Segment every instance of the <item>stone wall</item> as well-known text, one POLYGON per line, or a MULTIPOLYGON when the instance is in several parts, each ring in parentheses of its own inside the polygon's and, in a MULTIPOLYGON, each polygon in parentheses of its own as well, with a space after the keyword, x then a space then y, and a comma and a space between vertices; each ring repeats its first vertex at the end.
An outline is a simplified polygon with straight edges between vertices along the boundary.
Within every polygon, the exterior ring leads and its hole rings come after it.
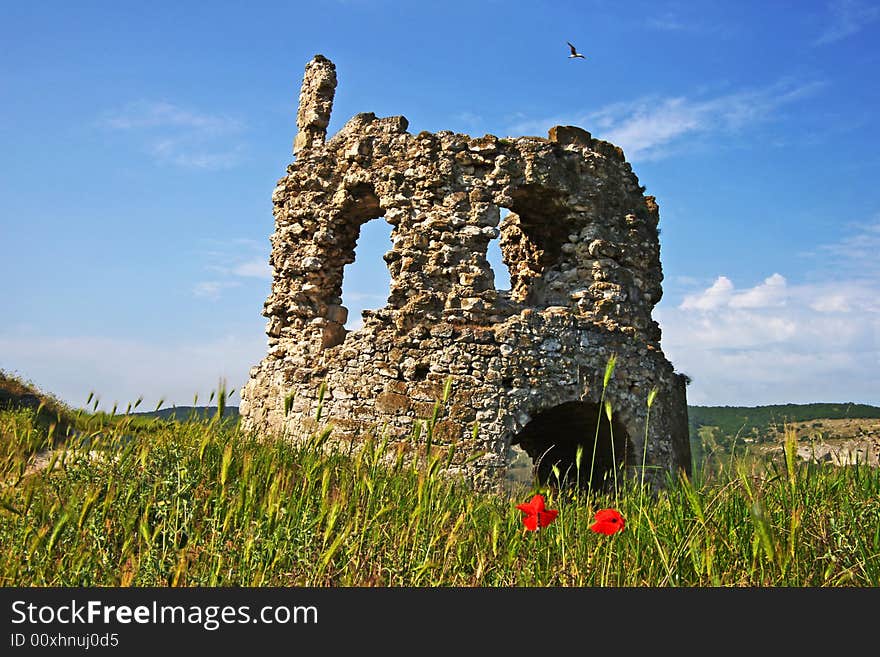
POLYGON ((268 354, 251 372, 239 406, 244 428, 300 440, 327 424, 334 439, 358 441, 365 433, 382 433, 405 450, 418 450, 412 427, 432 415, 448 381, 452 387, 433 424, 432 441, 437 450, 452 450, 451 469, 482 490, 503 482, 513 446, 526 451, 545 478, 554 462, 563 473, 570 469, 579 444, 590 464, 598 425, 595 473, 605 479, 614 463, 632 473, 640 469, 646 432, 649 472, 690 468, 685 382, 661 353, 659 327, 650 314, 662 295, 657 203, 641 187, 621 149, 573 126, 556 126, 547 137, 472 137, 447 131, 410 134, 406 118, 358 114, 325 143, 336 82, 335 64, 318 54, 306 67, 300 99, 294 161, 273 192, 275 231, 271 238, 272 289, 266 303, 268 354), (372 219, 392 225, 392 248, 383 256, 391 274, 390 294, 384 308, 364 312, 363 328, 346 332, 347 311, 341 301, 343 268, 352 261, 361 226, 372 219), (499 236, 502 256, 511 273, 511 291, 497 290, 486 254, 489 241, 499 236), (606 388, 602 377, 613 354, 617 366, 606 388), (612 405, 612 423, 598 407, 605 399, 612 405), (647 396, 654 387, 659 391, 648 416, 647 396))

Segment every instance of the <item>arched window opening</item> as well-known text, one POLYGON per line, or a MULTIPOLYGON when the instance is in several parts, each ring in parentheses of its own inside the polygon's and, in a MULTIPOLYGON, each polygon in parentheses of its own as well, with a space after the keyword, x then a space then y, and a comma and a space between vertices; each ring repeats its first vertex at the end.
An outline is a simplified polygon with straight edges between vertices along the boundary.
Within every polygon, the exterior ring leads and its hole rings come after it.
POLYGON ((511 296, 514 300, 540 307, 567 302, 567 298, 561 297, 550 289, 549 284, 559 275, 558 268, 561 255, 561 248, 567 239, 569 228, 558 193, 531 185, 527 185, 511 192, 512 201, 500 241, 501 251, 507 255, 507 261, 514 264, 511 270, 511 296))
POLYGON ((499 234, 488 243, 486 257, 492 270, 494 277, 494 285, 495 289, 501 292, 512 290, 511 273, 509 266, 504 260, 501 248, 501 235, 504 230, 505 222, 510 214, 510 212, 507 208, 499 207, 500 214, 499 229, 499 234))
POLYGON ((359 329, 363 324, 363 312, 378 309, 386 305, 390 292, 391 276, 383 256, 390 249, 392 226, 383 218, 363 223, 355 241, 354 261, 344 266, 342 288, 342 305, 349 311, 344 329, 351 331, 359 329))
POLYGON ((584 489, 589 488, 592 474, 592 489, 610 489, 613 485, 615 467, 620 478, 628 460, 632 458, 633 448, 626 430, 618 420, 612 416, 611 423, 598 404, 573 400, 538 413, 511 441, 511 445, 518 445, 532 459, 533 473, 542 485, 577 486, 584 489), (559 476, 554 471, 554 465, 559 476))

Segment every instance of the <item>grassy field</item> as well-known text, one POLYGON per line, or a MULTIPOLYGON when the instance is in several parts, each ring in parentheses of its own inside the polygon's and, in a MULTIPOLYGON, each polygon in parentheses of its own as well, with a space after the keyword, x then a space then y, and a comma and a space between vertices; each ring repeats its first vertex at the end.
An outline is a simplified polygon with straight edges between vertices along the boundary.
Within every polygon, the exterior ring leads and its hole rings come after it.
POLYGON ((301 445, 246 435, 218 414, 182 421, 119 415, 72 413, 67 421, 76 427, 59 448, 43 453, 44 465, 36 469, 34 447, 54 444, 54 430, 34 408, 0 411, 0 584, 7 586, 269 586, 808 586, 880 586, 880 471, 865 466, 837 467, 799 462, 795 456, 796 436, 791 432, 781 459, 763 462, 727 460, 706 475, 670 480, 667 489, 656 495, 621 477, 617 493, 523 488, 497 494, 477 493, 443 475, 445 462, 435 457, 411 464, 379 439, 352 454, 329 449, 325 433, 301 445), (539 491, 559 517, 537 531, 526 531, 517 505, 526 502, 539 491), (590 530, 597 509, 617 508, 627 523, 624 530, 609 536, 590 530))

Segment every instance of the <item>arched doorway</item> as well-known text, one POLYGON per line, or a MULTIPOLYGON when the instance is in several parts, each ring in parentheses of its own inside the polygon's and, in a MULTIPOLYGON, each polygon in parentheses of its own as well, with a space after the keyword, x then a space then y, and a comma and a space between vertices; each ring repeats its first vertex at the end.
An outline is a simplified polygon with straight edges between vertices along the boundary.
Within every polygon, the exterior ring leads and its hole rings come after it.
POLYGON ((511 445, 517 445, 528 454, 532 461, 535 474, 541 484, 557 484, 557 477, 553 470, 555 465, 559 474, 559 484, 589 488, 592 467, 593 490, 613 486, 614 468, 618 468, 618 476, 631 458, 634 450, 626 429, 613 415, 611 422, 598 404, 581 401, 569 401, 540 412, 511 440, 511 445))

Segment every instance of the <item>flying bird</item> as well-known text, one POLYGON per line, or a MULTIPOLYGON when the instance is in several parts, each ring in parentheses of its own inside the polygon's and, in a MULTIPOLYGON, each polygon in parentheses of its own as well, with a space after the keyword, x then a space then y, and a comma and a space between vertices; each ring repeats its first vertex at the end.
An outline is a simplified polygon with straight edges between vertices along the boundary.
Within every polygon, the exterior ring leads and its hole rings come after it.
POLYGON ((578 53, 574 45, 569 42, 567 42, 567 43, 570 48, 571 53, 568 58, 582 58, 586 59, 586 57, 582 54, 578 53))

